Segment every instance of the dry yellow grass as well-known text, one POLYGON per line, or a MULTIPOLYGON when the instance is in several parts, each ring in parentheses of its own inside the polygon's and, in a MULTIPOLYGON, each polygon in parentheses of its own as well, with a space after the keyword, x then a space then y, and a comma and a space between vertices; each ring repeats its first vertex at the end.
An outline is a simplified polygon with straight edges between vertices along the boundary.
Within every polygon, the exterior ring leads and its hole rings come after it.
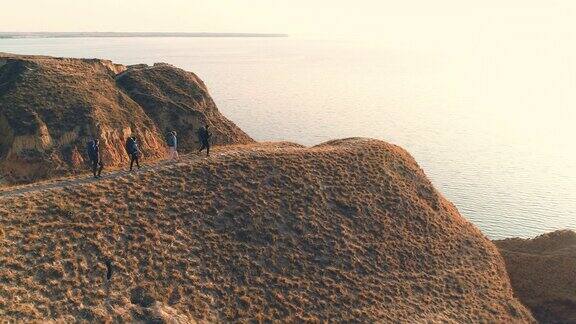
POLYGON ((221 321, 274 320, 290 321, 435 322, 533 322, 530 313, 514 298, 502 259, 493 245, 435 190, 410 155, 396 146, 373 140, 347 139, 309 148, 287 143, 269 143, 220 148, 211 159, 191 158, 179 163, 110 179, 14 196, 6 194, 0 200, 0 226, 3 230, 0 243, 0 315, 7 320, 122 321, 130 320, 221 321), (112 280, 106 281, 106 259, 113 262, 112 280))

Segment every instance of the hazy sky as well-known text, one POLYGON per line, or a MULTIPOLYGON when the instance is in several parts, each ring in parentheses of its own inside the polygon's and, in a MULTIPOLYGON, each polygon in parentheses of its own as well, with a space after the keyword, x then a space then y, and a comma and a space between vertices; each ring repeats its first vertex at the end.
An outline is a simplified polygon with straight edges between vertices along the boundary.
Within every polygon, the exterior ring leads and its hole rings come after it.
POLYGON ((519 33, 574 30, 576 7, 573 0, 484 0, 480 1, 452 0, 391 0, 293 0, 289 1, 263 0, 16 0, 1 4, 0 31, 170 31, 193 32, 203 31, 216 32, 279 32, 295 34, 349 36, 366 35, 371 37, 378 35, 384 37, 426 35, 434 40, 443 35, 462 37, 477 37, 471 33, 490 34, 496 31, 519 33))
POLYGON ((287 33, 293 36, 307 36, 323 38, 342 38, 356 40, 404 53, 419 55, 426 60, 442 60, 433 64, 451 72, 460 74, 461 84, 446 84, 447 90, 461 86, 465 91, 476 91, 484 83, 505 93, 499 95, 492 93, 483 100, 494 99, 499 106, 510 105, 544 106, 552 104, 571 116, 575 115, 573 90, 576 86, 576 45, 576 1, 571 0, 357 0, 165 0, 16 0, 0 5, 0 31, 89 31, 240 32, 287 33), (526 90, 538 95, 525 96, 526 90), (503 98, 513 98, 507 103, 503 98))

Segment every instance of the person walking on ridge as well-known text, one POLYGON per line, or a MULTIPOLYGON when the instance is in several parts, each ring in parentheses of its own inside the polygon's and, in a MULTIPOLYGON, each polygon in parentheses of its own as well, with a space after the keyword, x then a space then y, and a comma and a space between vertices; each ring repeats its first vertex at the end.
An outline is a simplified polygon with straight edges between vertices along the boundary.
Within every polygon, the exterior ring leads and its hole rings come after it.
POLYGON ((206 149, 207 156, 209 156, 210 144, 210 139, 212 135, 209 130, 209 125, 206 124, 205 126, 200 128, 198 131, 198 136, 201 146, 201 147, 198 152, 199 154, 202 150, 206 149))
POLYGON ((92 166, 92 170, 94 177, 95 178, 99 178, 101 177, 101 173, 104 167, 103 163, 100 156, 99 147, 99 139, 95 139, 89 142, 88 141, 87 152, 92 166))
POLYGON ((140 150, 139 152, 137 141, 135 136, 129 136, 126 142, 126 148, 127 152, 130 157, 130 171, 134 170, 132 169, 135 161, 138 168, 139 169, 140 169, 139 160, 140 150))
POLYGON ((178 160, 179 156, 177 150, 177 139, 176 135, 177 135, 176 131, 170 131, 168 135, 167 142, 169 150, 169 158, 171 161, 178 160))

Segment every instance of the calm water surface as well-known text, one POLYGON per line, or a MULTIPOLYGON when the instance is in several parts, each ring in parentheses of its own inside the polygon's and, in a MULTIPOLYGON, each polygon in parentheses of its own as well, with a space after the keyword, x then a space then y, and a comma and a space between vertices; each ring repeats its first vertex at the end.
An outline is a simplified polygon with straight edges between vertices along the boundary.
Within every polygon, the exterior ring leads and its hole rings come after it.
POLYGON ((317 144, 330 139, 357 136, 379 138, 402 146, 411 152, 440 191, 456 204, 462 214, 478 226, 492 239, 514 236, 529 237, 560 228, 576 228, 576 79, 573 72, 576 62, 572 55, 560 61, 540 51, 528 55, 516 44, 489 49, 448 49, 444 50, 381 45, 376 46, 366 43, 289 38, 123 38, 79 38, 75 39, 0 39, 0 51, 27 54, 42 54, 58 56, 107 58, 125 64, 167 62, 197 73, 207 84, 221 111, 257 140, 289 140, 309 145, 317 144))

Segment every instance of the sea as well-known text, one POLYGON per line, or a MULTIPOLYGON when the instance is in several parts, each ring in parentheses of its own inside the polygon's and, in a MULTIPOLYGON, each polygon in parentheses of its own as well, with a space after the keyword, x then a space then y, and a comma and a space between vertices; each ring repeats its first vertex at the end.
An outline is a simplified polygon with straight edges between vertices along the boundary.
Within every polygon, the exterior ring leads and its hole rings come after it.
POLYGON ((547 50, 527 50, 525 44, 504 43, 489 47, 420 45, 405 41, 400 44, 349 39, 328 39, 309 37, 76 37, 72 38, 28 38, 0 39, 0 52, 88 58, 103 58, 126 64, 165 62, 196 73, 204 80, 220 110, 246 132, 259 141, 291 141, 311 146, 333 139, 360 136, 380 139, 402 146, 412 154, 439 191, 457 206, 461 214, 482 230, 489 238, 532 237, 558 229, 576 228, 576 56, 547 50))

